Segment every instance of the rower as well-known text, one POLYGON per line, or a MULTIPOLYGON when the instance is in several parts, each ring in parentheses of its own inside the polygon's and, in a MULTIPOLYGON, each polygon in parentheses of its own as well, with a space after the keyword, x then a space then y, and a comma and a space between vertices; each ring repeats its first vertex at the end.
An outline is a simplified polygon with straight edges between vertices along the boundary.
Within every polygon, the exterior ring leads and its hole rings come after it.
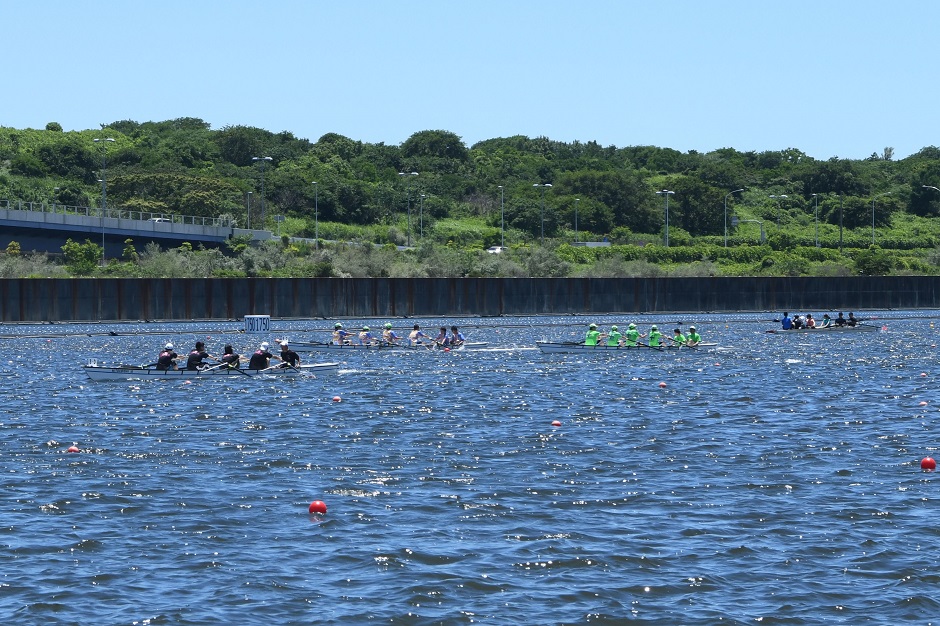
POLYGON ((408 338, 412 346, 422 345, 422 339, 430 340, 430 337, 421 331, 419 324, 414 324, 413 329, 409 334, 408 338))
POLYGON ((382 339, 385 344, 390 345, 398 345, 401 338, 392 330, 392 323, 386 323, 383 330, 382 335, 382 339))
POLYGON ((233 347, 227 344, 224 348, 223 355, 220 360, 227 367, 231 369, 239 368, 238 367, 240 360, 240 355, 234 353, 233 347))
POLYGON ((344 330, 341 323, 338 322, 334 324, 334 329, 332 335, 333 343, 336 345, 341 345, 348 344, 349 340, 348 337, 352 334, 349 332, 344 330))
POLYGON ((675 328, 673 337, 671 338, 674 343, 675 347, 680 347, 686 344, 687 338, 684 336, 679 328, 675 328))
POLYGON ((166 343, 164 349, 164 350, 160 352, 156 365, 156 369, 161 371, 176 370, 177 368, 176 360, 179 356, 174 350, 172 343, 166 343))
POLYGON ((269 345, 267 342, 263 342, 257 350, 251 356, 248 369, 253 370, 260 370, 267 369, 272 358, 279 360, 281 360, 280 357, 276 356, 269 352, 269 345))
POLYGON ((204 342, 200 341, 197 341, 193 350, 189 354, 187 360, 186 370, 191 371, 201 370, 207 364, 203 361, 206 359, 216 359, 205 350, 204 342))
POLYGON ((619 331, 617 325, 612 325, 610 331, 607 336, 607 340, 606 345, 610 347, 618 347, 622 345, 622 335, 619 331))
POLYGON ((651 327, 649 334, 648 346, 652 348, 657 348, 661 347, 662 333, 658 330, 658 326, 654 324, 651 327))
POLYGON ((637 330, 636 323, 631 323, 628 325, 628 329, 625 335, 625 345, 628 347, 637 347, 638 345, 639 338, 646 336, 640 334, 637 330))
POLYGON ((440 346, 447 346, 449 343, 446 327, 440 327, 439 335, 433 341, 440 346))
POLYGON ((584 345, 596 346, 600 340, 601 334, 597 329, 597 325, 593 323, 589 324, 589 329, 585 337, 584 345))
POLYGON ((702 337, 698 334, 694 326, 689 326, 689 333, 686 337, 686 345, 693 347, 697 345, 702 342, 702 337))
POLYGON ((374 345, 376 342, 374 337, 370 331, 370 328, 367 326, 363 326, 361 331, 359 332, 358 337, 360 345, 374 345))
POLYGON ((824 314, 822 322, 820 327, 823 328, 828 328, 832 327, 833 323, 831 318, 828 313, 824 314))

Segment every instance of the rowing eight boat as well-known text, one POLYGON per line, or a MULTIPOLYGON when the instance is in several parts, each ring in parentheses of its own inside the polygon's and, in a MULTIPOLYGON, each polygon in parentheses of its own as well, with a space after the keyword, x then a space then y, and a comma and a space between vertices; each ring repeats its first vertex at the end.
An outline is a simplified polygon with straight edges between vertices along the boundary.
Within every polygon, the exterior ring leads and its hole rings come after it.
MULTIPOLYGON (((416 345, 379 343, 369 344, 342 344, 311 342, 291 341, 289 345, 294 350, 298 352, 329 351, 353 352, 358 351, 375 351, 379 350, 388 351, 425 351, 446 348, 435 343, 431 343, 416 345)), ((469 350, 485 348, 488 344, 484 342, 465 342, 460 346, 451 348, 451 350, 469 350)))
POLYGON ((123 366, 110 367, 94 364, 84 365, 83 369, 90 379, 96 381, 136 380, 147 379, 172 380, 232 377, 251 377, 272 375, 277 376, 299 376, 324 371, 338 370, 339 363, 318 363, 293 367, 283 367, 273 366, 264 370, 234 369, 223 367, 215 367, 202 370, 158 370, 154 368, 123 366))
POLYGON ((854 326, 835 326, 808 328, 792 328, 787 330, 779 329, 766 330, 767 333, 785 335, 810 335, 840 333, 853 333, 874 332, 882 329, 882 327, 873 325, 862 324, 854 326))
POLYGON ((701 348, 711 348, 716 347, 717 343, 704 342, 691 346, 682 345, 660 346, 661 347, 643 345, 631 346, 587 345, 582 343, 568 342, 557 342, 537 341, 536 345, 542 353, 567 353, 600 352, 608 353, 613 352, 632 352, 646 350, 658 351, 693 350, 701 348))

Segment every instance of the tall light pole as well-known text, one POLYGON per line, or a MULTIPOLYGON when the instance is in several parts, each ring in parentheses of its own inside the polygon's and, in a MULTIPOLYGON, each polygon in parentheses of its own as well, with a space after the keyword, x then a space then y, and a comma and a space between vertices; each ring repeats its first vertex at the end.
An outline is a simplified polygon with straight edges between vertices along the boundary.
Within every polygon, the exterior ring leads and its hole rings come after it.
POLYGON ((814 193, 810 195, 814 198, 814 209, 815 231, 815 246, 819 249, 818 220, 818 193, 814 193))
POLYGON ((777 226, 778 228, 780 225, 780 216, 782 208, 782 199, 786 199, 789 197, 783 193, 779 195, 770 195, 769 197, 772 199, 778 199, 777 226))
POLYGON ((423 240, 423 208, 424 200, 427 196, 423 192, 420 196, 421 200, 419 214, 419 227, 420 239, 423 240))
POLYGON ((576 243, 579 242, 578 218, 578 209, 580 198, 575 198, 575 225, 576 239, 576 243))
POLYGON ((669 211, 668 207, 669 199, 669 195, 676 193, 673 191, 665 189, 656 192, 656 194, 664 196, 665 200, 665 247, 669 247, 669 211))
POLYGON ((96 143, 102 142, 102 173, 101 177, 102 191, 101 222, 102 238, 102 264, 103 266, 106 258, 105 249, 105 234, 104 217, 107 209, 106 190, 106 152, 107 150, 105 142, 114 142, 114 138, 96 138, 92 140, 96 143))
POLYGON ((265 156, 261 157, 252 157, 252 161, 261 161, 261 221, 260 228, 264 229, 265 213, 265 189, 264 187, 266 163, 274 160, 269 156, 265 156))
POLYGON ((541 188, 541 210, 540 221, 541 225, 540 234, 540 245, 544 246, 544 222, 545 200, 545 188, 551 188, 553 184, 547 183, 541 184, 533 184, 533 187, 537 188, 541 188))
POLYGON ((740 188, 732 191, 726 194, 724 198, 724 247, 727 248, 728 244, 728 232, 727 209, 727 202, 728 198, 735 193, 739 192, 744 191, 744 188, 740 188))
POLYGON ((890 192, 884 192, 873 197, 872 200, 872 244, 876 243, 875 242, 875 200, 879 197, 887 195, 890 195, 890 192))
POLYGON ((497 187, 500 189, 501 199, 501 239, 500 248, 504 247, 504 188, 501 184, 497 187))
MULTIPOLYGON (((406 182, 407 209, 408 223, 407 242, 407 246, 411 247, 411 229, 412 231, 411 222, 410 195, 410 185, 406 182)), ((402 177, 409 177, 418 176, 418 172, 413 171, 411 172, 399 172, 398 175, 402 177)))
POLYGON ((312 180, 311 184, 315 187, 315 249, 318 249, 319 234, 318 233, 318 182, 312 180))
POLYGON ((60 189, 59 187, 54 187, 53 191, 52 202, 52 213, 55 213, 56 205, 56 196, 60 189))
POLYGON ((250 218, 251 216, 251 204, 252 192, 248 190, 247 195, 247 221, 246 228, 250 230, 251 228, 250 224, 251 224, 250 218))

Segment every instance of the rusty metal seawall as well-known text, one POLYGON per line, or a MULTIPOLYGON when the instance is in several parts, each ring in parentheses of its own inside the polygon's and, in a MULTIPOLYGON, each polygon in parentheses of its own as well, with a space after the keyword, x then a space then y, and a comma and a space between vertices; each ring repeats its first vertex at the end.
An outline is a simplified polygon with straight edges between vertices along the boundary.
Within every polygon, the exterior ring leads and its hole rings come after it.
POLYGON ((0 322, 227 319, 237 319, 248 314, 263 314, 281 318, 398 317, 431 315, 480 316, 630 312, 789 310, 793 311, 940 308, 940 277, 906 277, 790 278, 719 277, 707 278, 559 278, 448 278, 432 279, 359 278, 261 279, 0 279, 0 322))

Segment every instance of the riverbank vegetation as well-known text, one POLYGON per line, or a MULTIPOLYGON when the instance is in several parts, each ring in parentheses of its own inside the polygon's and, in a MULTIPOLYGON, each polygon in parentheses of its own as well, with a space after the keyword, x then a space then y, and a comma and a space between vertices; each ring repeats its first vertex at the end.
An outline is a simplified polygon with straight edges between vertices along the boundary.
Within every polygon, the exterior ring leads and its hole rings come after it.
POLYGON ((419 131, 399 146, 366 143, 331 133, 315 141, 240 125, 213 130, 200 119, 185 118, 162 122, 117 121, 96 130, 65 132, 53 121, 41 130, 0 128, 0 197, 11 209, 23 203, 69 207, 98 206, 106 172, 108 206, 166 216, 181 215, 228 218, 241 228, 267 229, 282 236, 257 248, 236 237, 221 251, 182 247, 164 251, 145 241, 127 241, 123 255, 100 265, 101 247, 90 241, 70 241, 58 255, 33 254, 11 241, 0 258, 0 276, 435 276, 552 276, 871 275, 940 273, 940 149, 931 146, 898 161, 888 147, 863 160, 814 158, 796 149, 744 152, 726 148, 703 154, 649 146, 619 147, 518 136, 486 140, 468 147, 451 131, 419 131))

